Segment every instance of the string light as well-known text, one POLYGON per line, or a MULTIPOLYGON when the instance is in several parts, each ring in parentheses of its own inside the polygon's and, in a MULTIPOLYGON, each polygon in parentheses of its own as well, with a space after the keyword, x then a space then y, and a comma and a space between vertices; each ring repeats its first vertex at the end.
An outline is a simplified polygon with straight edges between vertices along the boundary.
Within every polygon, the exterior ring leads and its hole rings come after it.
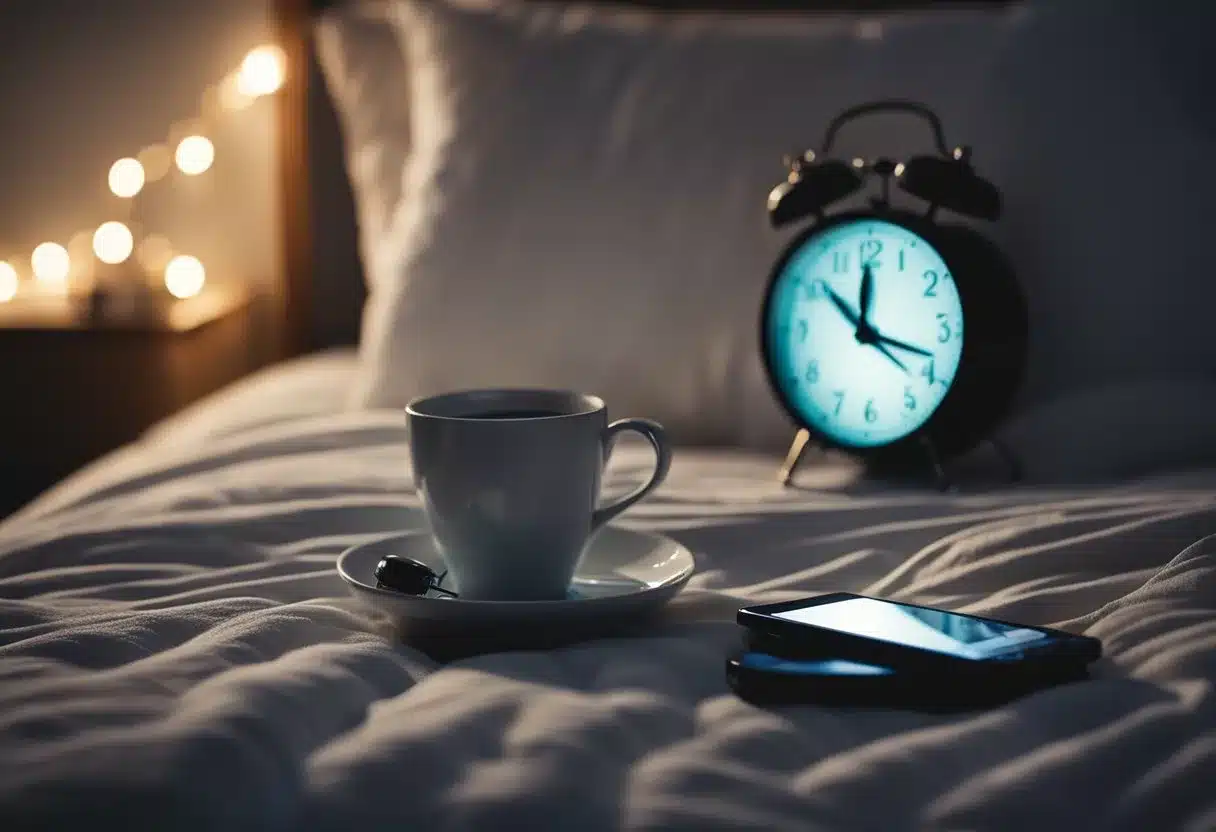
POLYGON ((179 255, 172 258, 165 268, 164 277, 165 286, 171 295, 180 299, 186 299, 197 295, 202 289, 205 282, 205 270, 202 264, 197 258, 187 255, 179 255))
POLYGON ((134 240, 130 229, 123 223, 116 221, 109 221, 99 226, 93 237, 93 250, 99 260, 110 265, 122 263, 130 257, 134 247, 134 240))
POLYGON ((118 160, 111 166, 108 177, 108 184, 113 194, 121 198, 132 198, 142 190, 146 179, 143 165, 135 158, 124 158, 118 160))
POLYGON ((203 173, 209 169, 214 161, 215 153, 214 146, 210 140, 200 135, 186 136, 178 145, 175 154, 175 161, 178 168, 184 174, 194 176, 203 173))
POLYGON ((272 45, 264 45, 251 50, 245 57, 237 74, 236 85, 237 91, 251 99, 272 94, 282 86, 285 74, 285 57, 281 49, 272 45))
POLYGON ((0 261, 0 303, 6 303, 12 300, 17 294, 19 283, 18 274, 15 268, 6 261, 0 261))
MULTIPOLYGON (((161 235, 151 235, 137 244, 130 228, 119 220, 102 223, 91 235, 92 251, 101 262, 114 265, 125 262, 134 254, 147 274, 163 273, 165 289, 175 297, 184 299, 200 294, 206 281, 206 270, 197 257, 173 254, 173 246, 161 235)), ((111 164, 106 181, 112 194, 122 199, 134 199, 150 184, 162 179, 174 164, 185 175, 196 176, 206 172, 214 165, 216 150, 212 141, 202 134, 205 124, 200 123, 173 148, 173 130, 168 145, 158 144, 142 149, 136 157, 124 157, 111 164)), ((212 110, 243 110, 255 100, 278 92, 286 80, 286 56, 280 47, 270 44, 256 47, 246 54, 238 69, 208 91, 203 103, 204 116, 219 115, 212 110)), ((65 292, 75 264, 78 277, 88 278, 93 262, 88 253, 90 234, 87 230, 73 238, 70 249, 52 241, 38 244, 29 259, 36 285, 46 291, 65 292)), ((0 260, 0 303, 11 301, 20 291, 22 282, 15 266, 0 260)))
POLYGON ((35 248, 31 256, 31 264, 34 275, 37 281, 44 286, 58 288, 65 286, 71 266, 71 259, 66 249, 57 243, 45 242, 35 248))

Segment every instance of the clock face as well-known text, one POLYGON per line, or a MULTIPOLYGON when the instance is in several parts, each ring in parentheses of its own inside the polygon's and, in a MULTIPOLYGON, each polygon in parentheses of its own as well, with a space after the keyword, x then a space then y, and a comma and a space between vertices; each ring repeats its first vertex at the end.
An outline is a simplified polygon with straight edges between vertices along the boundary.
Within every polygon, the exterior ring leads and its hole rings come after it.
POLYGON ((923 426, 941 404, 957 371, 963 347, 963 310, 956 287, 942 256, 922 237, 895 222, 862 217, 844 220, 807 237, 787 258, 772 287, 764 327, 770 370, 788 405, 812 428, 834 444, 852 448, 874 448, 896 442, 923 426))

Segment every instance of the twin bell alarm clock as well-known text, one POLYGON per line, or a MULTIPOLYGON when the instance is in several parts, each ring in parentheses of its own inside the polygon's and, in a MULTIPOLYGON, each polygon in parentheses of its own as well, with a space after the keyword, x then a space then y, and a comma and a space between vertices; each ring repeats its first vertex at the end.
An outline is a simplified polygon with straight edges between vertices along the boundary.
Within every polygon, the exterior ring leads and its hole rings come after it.
POLYGON ((999 190, 972 167, 970 148, 947 145, 939 118, 926 106, 910 101, 878 101, 848 109, 831 122, 819 148, 787 160, 788 176, 768 196, 767 211, 774 227, 810 222, 783 251, 771 273, 762 310, 761 345, 767 376, 778 400, 800 428, 781 476, 788 481, 806 446, 845 452, 880 470, 905 470, 911 465, 932 471, 944 486, 943 462, 984 442, 1009 410, 1024 375, 1028 329, 1026 300, 1004 255, 973 226, 997 220, 1002 210, 999 190), (935 152, 906 159, 841 159, 831 156, 838 132, 848 123, 873 113, 895 111, 921 118, 929 127, 935 152), (864 208, 828 212, 874 182, 879 186, 864 208), (914 203, 911 208, 892 205, 891 182, 914 203), (945 221, 947 213, 964 221, 945 221))

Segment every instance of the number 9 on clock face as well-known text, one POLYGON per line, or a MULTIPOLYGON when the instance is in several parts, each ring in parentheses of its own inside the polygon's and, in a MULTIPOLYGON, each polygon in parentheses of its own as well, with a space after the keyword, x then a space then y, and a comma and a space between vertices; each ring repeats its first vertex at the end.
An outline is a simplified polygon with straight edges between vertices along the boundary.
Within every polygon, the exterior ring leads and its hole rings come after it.
POLYGON ((941 254, 924 238, 897 223, 865 216, 846 219, 816 230, 792 248, 774 276, 763 322, 766 355, 772 379, 786 402, 806 424, 833 445, 858 450, 889 446, 921 428, 937 409, 949 391, 962 356, 964 333, 963 309, 955 283, 941 254))

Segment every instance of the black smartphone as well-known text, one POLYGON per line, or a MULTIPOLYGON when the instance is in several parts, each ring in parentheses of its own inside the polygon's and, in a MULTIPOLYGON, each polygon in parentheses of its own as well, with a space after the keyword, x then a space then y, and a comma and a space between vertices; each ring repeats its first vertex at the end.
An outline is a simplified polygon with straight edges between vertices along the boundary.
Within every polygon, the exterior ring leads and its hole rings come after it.
POLYGON ((834 658, 780 655, 753 649, 746 649, 727 659, 726 675, 729 686, 741 698, 759 705, 783 705, 806 704, 831 707, 886 708, 932 712, 952 712, 996 706, 1044 688, 1084 679, 1088 674, 1083 666, 1051 676, 1000 678, 995 675, 977 675, 969 677, 900 672, 888 667, 834 658))
POLYGON ((830 706, 874 706, 892 705, 906 701, 897 689, 894 670, 873 665, 828 658, 795 658, 775 655, 756 650, 744 650, 728 659, 726 666, 727 681, 732 690, 743 699, 760 704, 816 704, 830 706))
POLYGON ((759 637, 767 638, 766 652, 834 658, 886 668, 904 675, 926 674, 940 679, 940 674, 996 675, 1008 680, 1014 677, 1040 677, 1045 683, 1074 673, 1101 657, 1101 643, 1095 639, 1045 627, 1036 627, 848 593, 833 593, 801 600, 743 608, 737 614, 738 623, 759 637))

